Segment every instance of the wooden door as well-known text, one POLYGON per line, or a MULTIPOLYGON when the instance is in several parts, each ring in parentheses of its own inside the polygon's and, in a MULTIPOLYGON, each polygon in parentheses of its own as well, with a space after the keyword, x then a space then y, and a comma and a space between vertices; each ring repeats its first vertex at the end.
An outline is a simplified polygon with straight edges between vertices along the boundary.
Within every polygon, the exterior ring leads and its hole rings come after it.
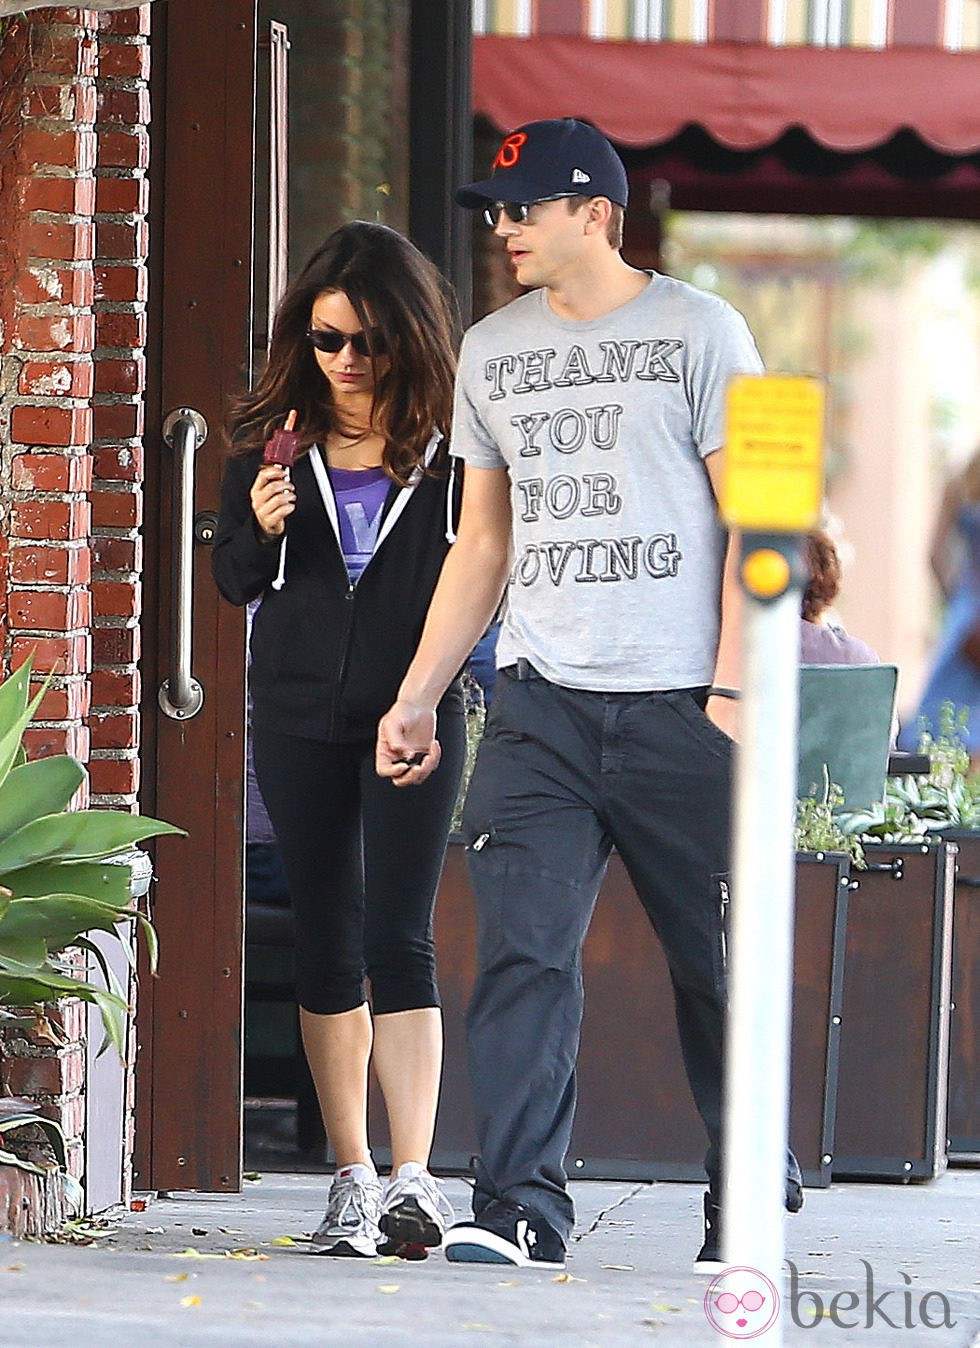
POLYGON ((242 864, 244 631, 242 613, 221 602, 210 575, 207 514, 217 510, 223 457, 221 428, 230 393, 246 382, 251 348, 256 0, 163 0, 153 6, 153 119, 151 127, 151 385, 147 416, 143 688, 143 809, 185 827, 188 837, 160 840, 155 850, 154 918, 161 944, 160 976, 142 979, 139 995, 136 1188, 236 1191, 241 1185, 242 864), (185 633, 193 679, 204 693, 200 710, 161 709, 158 693, 171 670, 175 615, 173 492, 177 454, 163 437, 163 422, 178 409, 194 410, 208 426, 193 459, 192 621, 185 633))

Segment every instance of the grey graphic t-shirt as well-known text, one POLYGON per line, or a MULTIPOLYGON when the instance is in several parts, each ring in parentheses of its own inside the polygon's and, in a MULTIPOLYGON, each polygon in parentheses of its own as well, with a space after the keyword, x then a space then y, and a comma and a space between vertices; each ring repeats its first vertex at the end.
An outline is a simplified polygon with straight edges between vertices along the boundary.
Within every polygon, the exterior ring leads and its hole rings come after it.
POLYGON ((725 300, 654 272, 648 286, 630 302, 594 321, 563 320, 551 310, 544 291, 531 292, 474 325, 463 339, 453 427, 453 450, 474 466, 509 469, 515 555, 497 656, 501 668, 524 656, 547 678, 563 686, 601 691, 661 690, 709 683, 714 672, 724 538, 703 459, 723 445, 726 387, 733 373, 762 373, 762 362, 745 321, 725 300))

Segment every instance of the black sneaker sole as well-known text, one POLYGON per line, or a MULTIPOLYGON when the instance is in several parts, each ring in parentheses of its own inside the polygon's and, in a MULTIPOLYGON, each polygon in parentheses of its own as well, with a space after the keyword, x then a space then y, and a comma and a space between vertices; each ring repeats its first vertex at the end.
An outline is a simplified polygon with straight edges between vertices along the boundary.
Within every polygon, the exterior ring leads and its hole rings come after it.
POLYGON ((341 1239, 329 1246, 311 1244, 309 1252, 313 1255, 321 1257, 338 1257, 368 1259, 376 1257, 376 1252, 369 1253, 356 1249, 346 1239, 341 1239))
POLYGON ((442 1245, 443 1235, 442 1230, 414 1199, 406 1198, 389 1211, 382 1214, 379 1223, 382 1233, 397 1245, 434 1248, 442 1245))
POLYGON ((492 1232, 476 1228, 471 1232, 454 1236, 449 1232, 444 1242, 444 1252, 448 1261, 455 1262, 494 1264, 525 1268, 562 1271, 565 1267, 565 1261, 549 1261, 528 1257, 515 1245, 492 1232))

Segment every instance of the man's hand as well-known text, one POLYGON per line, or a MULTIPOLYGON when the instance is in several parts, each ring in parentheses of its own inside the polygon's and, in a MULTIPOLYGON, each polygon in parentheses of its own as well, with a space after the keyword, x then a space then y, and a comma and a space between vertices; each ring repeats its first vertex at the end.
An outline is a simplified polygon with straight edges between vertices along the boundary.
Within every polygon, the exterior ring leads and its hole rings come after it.
POLYGON ((438 766, 441 756, 441 748, 435 736, 436 718, 434 709, 418 706, 401 700, 396 702, 379 723, 376 753, 376 770, 379 776, 390 778, 396 786, 417 785, 424 781, 438 766))
POLYGON ((739 706, 738 701, 727 697, 715 695, 709 696, 705 708, 706 714, 713 723, 734 741, 738 742, 740 729, 739 706))

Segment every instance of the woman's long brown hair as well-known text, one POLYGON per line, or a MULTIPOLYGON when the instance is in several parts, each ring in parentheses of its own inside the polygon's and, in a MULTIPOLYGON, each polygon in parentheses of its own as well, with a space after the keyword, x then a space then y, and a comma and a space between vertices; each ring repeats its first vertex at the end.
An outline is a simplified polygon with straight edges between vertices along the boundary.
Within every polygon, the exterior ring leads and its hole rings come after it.
POLYGON ((389 476, 404 486, 421 463, 432 431, 437 428, 447 437, 450 431, 457 328, 449 288, 434 265, 400 233, 384 225, 355 220, 338 228, 317 249, 288 288, 277 310, 267 363, 254 388, 232 402, 230 427, 233 454, 246 454, 262 447, 292 407, 298 410, 297 426, 304 450, 339 426, 330 386, 319 367, 307 336, 314 302, 323 292, 342 292, 353 306, 365 334, 379 328, 390 363, 387 373, 377 378, 377 358, 372 354, 376 375, 372 422, 385 438, 383 464, 389 476))

